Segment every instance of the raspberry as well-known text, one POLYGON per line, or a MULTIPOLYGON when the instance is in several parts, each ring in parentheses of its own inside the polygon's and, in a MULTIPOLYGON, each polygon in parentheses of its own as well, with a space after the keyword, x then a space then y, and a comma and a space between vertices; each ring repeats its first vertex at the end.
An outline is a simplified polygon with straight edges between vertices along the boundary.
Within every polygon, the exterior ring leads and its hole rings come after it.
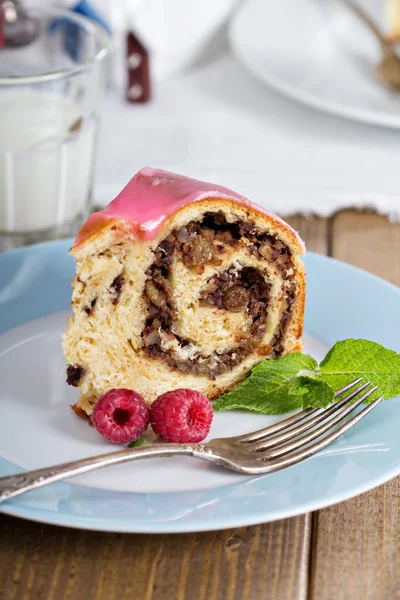
POLYGON ((150 417, 151 425, 155 433, 165 441, 177 443, 194 443, 202 441, 207 435, 210 429, 213 416, 213 410, 210 402, 206 396, 197 391, 189 389, 179 389, 161 395, 154 401, 150 408, 150 417))
POLYGON ((126 444, 136 440, 146 431, 149 423, 149 410, 143 398, 136 392, 126 389, 113 389, 100 397, 93 410, 92 419, 94 425, 98 432, 111 442, 121 444, 126 444))

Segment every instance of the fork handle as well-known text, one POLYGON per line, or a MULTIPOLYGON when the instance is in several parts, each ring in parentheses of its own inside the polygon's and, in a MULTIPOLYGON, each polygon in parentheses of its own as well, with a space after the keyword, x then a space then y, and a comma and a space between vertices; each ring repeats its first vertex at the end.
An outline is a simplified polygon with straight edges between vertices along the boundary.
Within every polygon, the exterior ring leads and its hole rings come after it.
POLYGON ((100 455, 57 465, 0 478, 0 503, 24 493, 53 483, 67 478, 85 473, 108 466, 141 459, 157 457, 168 457, 176 455, 187 455, 205 459, 210 459, 212 451, 203 444, 160 444, 158 445, 151 445, 135 448, 129 448, 104 455, 100 455))

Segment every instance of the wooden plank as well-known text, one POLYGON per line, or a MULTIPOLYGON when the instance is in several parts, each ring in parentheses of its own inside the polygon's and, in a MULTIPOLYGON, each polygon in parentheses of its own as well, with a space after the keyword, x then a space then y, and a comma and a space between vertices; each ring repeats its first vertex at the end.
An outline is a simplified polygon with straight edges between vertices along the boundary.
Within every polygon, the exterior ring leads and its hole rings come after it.
POLYGON ((391 223, 386 217, 372 213, 360 213, 353 211, 343 211, 338 214, 333 221, 332 228, 332 256, 355 265, 390 281, 396 285, 400 285, 400 223, 391 223))
MULTIPOLYGON (((304 600, 307 596, 308 567, 311 533, 311 516, 307 515, 254 527, 218 532, 178 535, 128 535, 79 531, 37 524, 0 515, 0 600, 60 600, 64 598, 92 600, 117 600, 130 597, 146 600, 164 600, 169 597, 178 600, 304 600)), ((294 216, 290 221, 293 227, 299 230, 311 250, 327 252, 327 223, 325 219, 310 220, 294 216)))
MULTIPOLYGON (((389 600, 400 598, 400 513, 399 508, 400 486, 398 477, 385 485, 351 500, 323 510, 314 515, 314 526, 312 550, 312 572, 309 597, 314 600, 346 600, 350 598, 366 600, 389 600)), ((351 211, 345 211, 336 216, 332 228, 332 252, 334 256, 377 274, 400 285, 400 223, 392 224, 384 217, 372 214, 361 214, 351 211)))
POLYGON ((313 218, 308 218, 296 215, 286 218, 287 222, 297 231, 298 231, 305 242, 308 250, 324 254, 328 253, 328 219, 315 217, 313 218))
POLYGON ((299 600, 305 598, 310 536, 309 518, 304 516, 255 527, 208 533, 176 535, 130 535, 76 531, 26 522, 2 515, 0 519, 0 599, 5 600, 60 600, 64 598, 83 598, 87 600, 117 600, 130 597, 146 600, 164 600, 169 597, 178 600, 247 600, 266 598, 288 600, 299 600))

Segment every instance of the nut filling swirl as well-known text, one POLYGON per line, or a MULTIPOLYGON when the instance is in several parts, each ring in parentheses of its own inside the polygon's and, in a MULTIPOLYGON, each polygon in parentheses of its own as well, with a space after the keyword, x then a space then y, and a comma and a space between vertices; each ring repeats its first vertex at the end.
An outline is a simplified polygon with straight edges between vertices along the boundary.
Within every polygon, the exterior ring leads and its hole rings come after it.
POLYGON ((212 379, 232 369, 239 364, 250 354, 256 351, 264 358, 275 358, 284 352, 282 341, 291 316, 295 295, 294 269, 289 248, 277 237, 261 231, 251 222, 241 222, 228 223, 222 212, 206 213, 201 221, 193 221, 173 231, 155 250, 153 263, 146 272, 147 278, 143 294, 148 307, 148 311, 142 336, 143 350, 147 355, 164 361, 170 368, 196 375, 204 375, 212 379), (199 287, 196 305, 193 309, 193 319, 196 319, 196 310, 209 310, 211 320, 226 315, 241 325, 230 347, 206 352, 196 345, 196 340, 179 333, 179 314, 171 283, 176 263, 182 263, 189 272, 198 277, 199 287), (268 317, 273 292, 280 303, 280 316, 266 344, 264 338, 268 328, 268 317), (268 265, 279 271, 280 289, 274 292, 268 265), (232 259, 233 249, 249 260, 241 261, 232 259), (227 265, 228 256, 232 258, 227 265))

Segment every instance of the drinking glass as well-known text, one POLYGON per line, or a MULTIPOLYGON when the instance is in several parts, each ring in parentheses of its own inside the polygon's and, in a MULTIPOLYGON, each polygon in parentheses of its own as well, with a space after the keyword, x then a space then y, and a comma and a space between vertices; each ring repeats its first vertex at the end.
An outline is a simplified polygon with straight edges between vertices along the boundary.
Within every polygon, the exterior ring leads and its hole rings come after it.
POLYGON ((73 234, 90 211, 99 105, 104 79, 104 67, 109 35, 101 26, 74 13, 54 8, 32 6, 0 1, 0 250, 73 234))

